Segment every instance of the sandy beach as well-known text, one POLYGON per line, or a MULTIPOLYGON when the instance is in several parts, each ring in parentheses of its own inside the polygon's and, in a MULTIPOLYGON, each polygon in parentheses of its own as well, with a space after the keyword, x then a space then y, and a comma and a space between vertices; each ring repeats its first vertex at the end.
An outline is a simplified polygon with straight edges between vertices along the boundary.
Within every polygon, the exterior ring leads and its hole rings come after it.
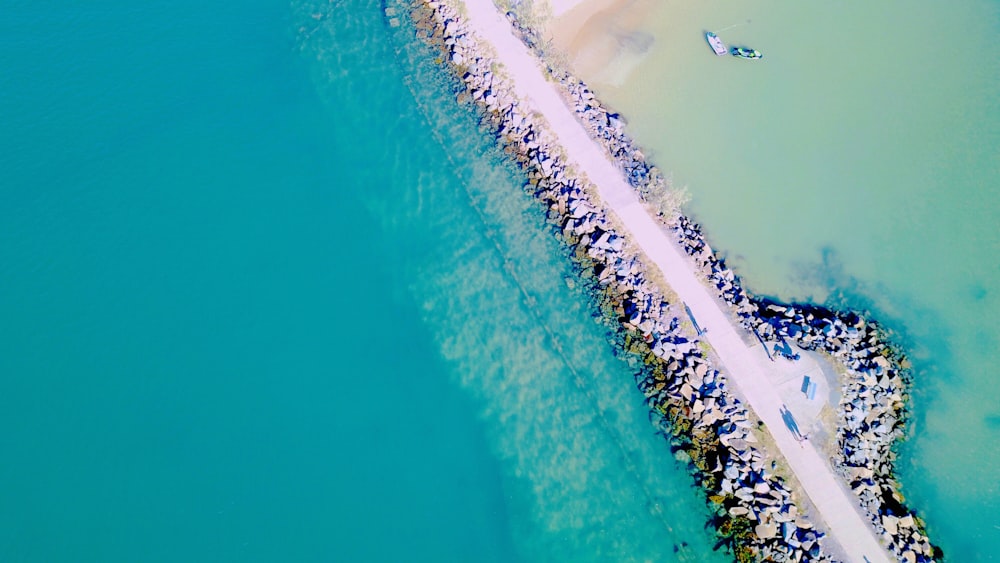
POLYGON ((564 54, 572 66, 584 75, 599 76, 601 82, 617 85, 623 84, 630 74, 649 51, 654 39, 652 35, 641 30, 642 23, 657 6, 650 0, 581 0, 562 10, 556 7, 566 7, 568 3, 552 2, 552 17, 548 22, 544 32, 551 40, 560 53, 564 54))

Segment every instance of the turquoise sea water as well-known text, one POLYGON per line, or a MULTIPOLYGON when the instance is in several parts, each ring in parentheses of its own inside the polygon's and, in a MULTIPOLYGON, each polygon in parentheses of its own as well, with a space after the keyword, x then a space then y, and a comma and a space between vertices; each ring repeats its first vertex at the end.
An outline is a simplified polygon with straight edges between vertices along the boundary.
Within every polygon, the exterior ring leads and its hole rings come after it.
POLYGON ((641 24, 606 17, 599 27, 622 45, 607 69, 629 69, 628 74, 603 72, 588 76, 605 100, 629 117, 631 130, 653 161, 694 196, 689 211, 705 225, 713 245, 726 253, 749 287, 762 294, 869 309, 897 333, 916 364, 911 438, 900 448, 899 468, 906 496, 927 520, 931 534, 954 561, 993 560, 1000 540, 1000 445, 1000 395, 997 384, 1000 344, 1000 156, 1000 4, 991 0, 955 2, 865 3, 817 3, 745 2, 681 3, 634 2, 626 13, 646 10, 641 24), (730 44, 751 46, 765 53, 761 62, 714 56, 703 38, 712 29, 730 44))
POLYGON ((0 446, 0 561, 721 561, 705 528, 705 503, 649 424, 626 363, 614 357, 581 292, 566 283, 570 267, 513 172, 499 165, 468 117, 454 110, 445 90, 415 54, 389 35, 376 1, 206 4, 187 1, 136 4, 105 0, 77 8, 17 0, 0 14, 0 446))

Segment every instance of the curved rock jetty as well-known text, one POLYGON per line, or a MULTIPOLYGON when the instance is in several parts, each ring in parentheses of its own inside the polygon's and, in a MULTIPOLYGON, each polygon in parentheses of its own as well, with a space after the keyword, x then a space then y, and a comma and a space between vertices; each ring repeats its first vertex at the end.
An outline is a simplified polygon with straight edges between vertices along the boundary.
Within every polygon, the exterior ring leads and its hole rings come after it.
POLYGON ((409 17, 418 37, 433 47, 458 80, 457 98, 472 104, 507 156, 521 168, 527 180, 524 188, 544 205, 554 232, 573 251, 573 259, 591 288, 602 314, 615 322, 618 340, 630 352, 642 358, 644 367, 636 374, 636 382, 679 457, 689 464, 696 479, 708 492, 718 532, 740 561, 830 561, 823 547, 824 534, 795 502, 785 481, 777 475, 759 444, 758 422, 727 385, 726 377, 699 346, 699 341, 681 328, 682 304, 669 302, 647 277, 641 256, 631 249, 593 196, 591 187, 568 168, 559 149, 537 117, 524 110, 492 59, 467 29, 457 9, 447 3, 433 0, 418 0, 409 6, 409 17))
MULTIPOLYGON (((683 215, 667 216, 660 214, 661 220, 674 231, 677 241, 712 288, 744 327, 765 342, 791 341, 803 349, 824 351, 842 364, 846 373, 841 390, 841 400, 838 411, 837 452, 830 462, 858 498, 873 525, 900 561, 927 562, 942 558, 941 550, 930 542, 923 522, 906 506, 893 475, 893 443, 904 435, 907 391, 911 376, 906 358, 877 324, 853 312, 844 313, 813 305, 788 305, 752 296, 742 286, 738 277, 708 243, 699 225, 683 215)), ((566 71, 547 62, 550 75, 561 85, 567 104, 573 109, 593 138, 603 146, 644 201, 661 194, 667 187, 660 171, 646 162, 644 155, 624 131, 624 122, 620 115, 605 108, 586 84, 566 71)), ((537 32, 519 21, 516 14, 509 12, 507 17, 526 45, 545 61, 544 43, 537 32)))

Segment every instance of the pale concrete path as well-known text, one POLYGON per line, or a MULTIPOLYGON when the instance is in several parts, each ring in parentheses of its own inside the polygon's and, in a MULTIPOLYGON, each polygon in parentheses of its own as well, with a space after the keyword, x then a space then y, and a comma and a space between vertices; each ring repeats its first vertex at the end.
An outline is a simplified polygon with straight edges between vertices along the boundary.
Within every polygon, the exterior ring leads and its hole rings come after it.
POLYGON ((646 211, 618 169, 592 139, 558 93, 558 86, 546 80, 546 75, 537 58, 517 39, 505 17, 498 12, 491 0, 464 0, 468 25, 481 39, 492 45, 504 65, 519 98, 527 108, 543 114, 571 163, 596 185, 604 202, 623 222, 629 236, 661 271, 673 290, 691 309, 699 324, 708 330, 707 339, 720 357, 731 382, 737 386, 759 418, 767 425, 789 466, 814 504, 832 537, 853 561, 889 562, 888 553, 880 544, 874 531, 862 515, 859 503, 850 491, 838 481, 827 463, 808 442, 799 443, 786 428, 780 413, 782 401, 724 311, 694 274, 693 267, 657 222, 646 211))

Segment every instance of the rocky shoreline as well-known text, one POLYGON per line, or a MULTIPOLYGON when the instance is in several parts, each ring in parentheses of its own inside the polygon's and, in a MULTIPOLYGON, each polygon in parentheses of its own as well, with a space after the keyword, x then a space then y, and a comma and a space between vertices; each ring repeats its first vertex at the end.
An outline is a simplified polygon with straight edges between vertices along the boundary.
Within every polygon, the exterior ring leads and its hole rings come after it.
MULTIPOLYGON (((460 82, 456 98, 472 104, 507 156, 520 167, 527 179, 524 188, 544 205, 554 232, 571 249, 574 261, 592 290, 603 316, 614 321, 621 346, 644 360, 635 380, 678 456, 689 464, 698 483, 705 488, 715 514, 714 523, 722 540, 731 547, 738 561, 830 561, 822 546, 825 533, 817 529, 796 503, 782 478, 776 475, 759 444, 758 421, 729 388, 724 374, 717 370, 694 338, 682 329, 682 305, 669 302, 648 279, 640 256, 629 248, 585 183, 570 171, 544 128, 519 103, 492 60, 464 25, 459 10, 445 2, 419 0, 406 6, 417 36, 435 49, 460 82)), ((395 7, 385 9, 388 19, 403 16, 395 7)))
MULTIPOLYGON (((739 279, 707 242, 700 226, 681 214, 669 215, 660 214, 660 219, 676 233, 677 241, 742 326, 766 343, 790 341, 804 350, 821 350, 840 362, 846 373, 841 389, 841 400, 837 413, 837 448, 831 464, 858 497, 871 522, 901 562, 927 562, 942 558, 941 550, 928 539, 924 524, 905 503, 893 474, 895 455, 891 447, 903 436, 907 412, 907 391, 911 376, 908 361, 877 324, 854 312, 840 312, 813 305, 789 305, 751 296, 741 285, 739 279)), ((620 116, 604 107, 584 82, 547 62, 550 75, 561 85, 566 101, 584 123, 593 138, 602 144, 644 201, 658 197, 667 189, 662 176, 645 158, 624 131, 624 123, 620 116)), ((544 43, 536 31, 519 23, 516 13, 508 13, 508 19, 525 44, 545 61, 544 43)))
MULTIPOLYGON (((805 561, 830 559, 821 546, 823 535, 800 510, 782 479, 775 475, 758 443, 757 421, 727 386, 726 378, 699 347, 697 338, 682 331, 678 303, 670 303, 647 278, 640 255, 630 250, 582 180, 571 173, 543 126, 521 107, 490 57, 467 30, 458 8, 442 1, 414 0, 410 3, 386 7, 386 17, 394 27, 406 16, 418 37, 437 51, 441 62, 455 76, 457 100, 472 104, 507 156, 520 167, 528 179, 525 189, 544 204, 556 234, 573 252, 574 262, 593 288, 596 301, 606 318, 614 320, 620 346, 644 359, 636 381, 681 459, 687 460, 715 510, 717 531, 739 560, 805 561)), ((904 356, 890 343, 877 325, 854 313, 842 313, 815 306, 781 304, 751 296, 740 284, 738 277, 709 246, 699 226, 680 214, 659 215, 738 322, 766 342, 787 340, 806 350, 821 350, 842 362, 847 373, 838 414, 838 451, 831 463, 860 500, 875 527, 901 561, 930 561, 941 558, 940 550, 930 543, 921 521, 904 504, 893 476, 893 442, 902 436, 906 412, 906 390, 910 376, 904 356)), ((665 181, 624 132, 624 121, 604 107, 582 81, 550 65, 548 70, 561 86, 568 103, 624 172, 629 184, 648 202, 665 191, 665 181)), ((508 16, 527 44, 539 54, 542 50, 536 34, 508 16)))

